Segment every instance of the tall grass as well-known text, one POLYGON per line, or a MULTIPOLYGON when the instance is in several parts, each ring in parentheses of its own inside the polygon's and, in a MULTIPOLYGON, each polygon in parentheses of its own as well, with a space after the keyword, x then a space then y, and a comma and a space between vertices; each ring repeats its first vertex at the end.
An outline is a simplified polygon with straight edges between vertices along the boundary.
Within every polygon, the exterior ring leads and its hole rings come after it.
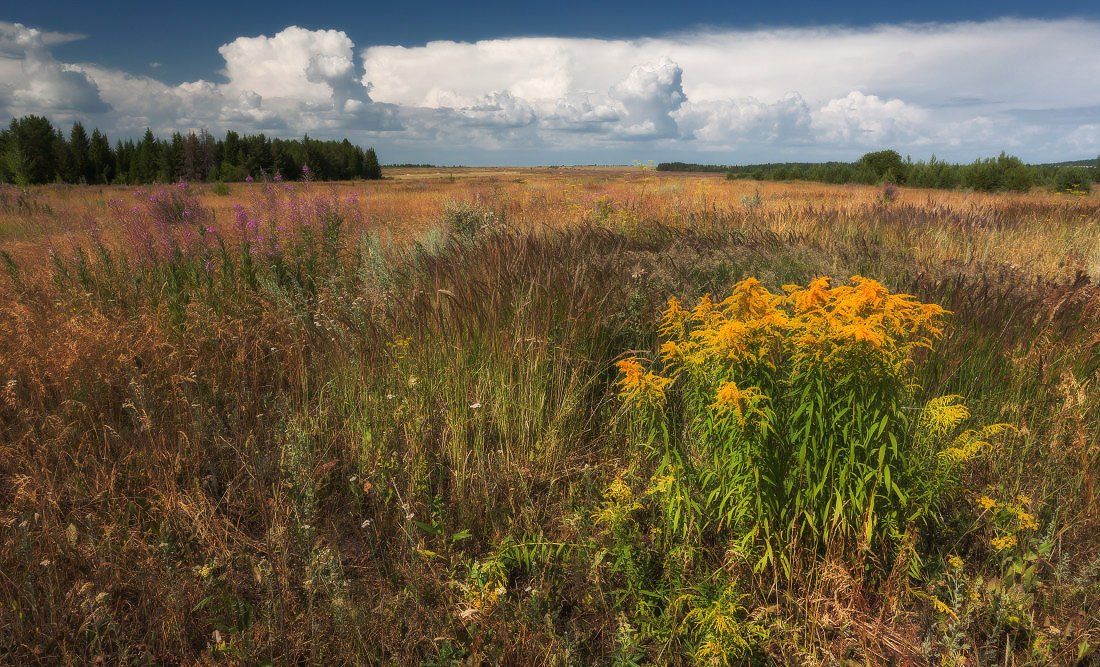
MULTIPOLYGON (((970 208, 900 199, 888 205, 778 200, 771 187, 758 207, 687 197, 680 181, 628 184, 606 179, 574 182, 574 187, 462 197, 463 183, 439 182, 430 193, 437 225, 379 230, 395 199, 367 204, 334 187, 239 188, 225 205, 192 188, 125 194, 44 263, 25 246, 12 246, 0 284, 0 652, 11 663, 164 662, 455 664, 461 661, 500 663, 875 662, 1071 663, 1097 645, 1097 441, 1096 342, 1100 296, 1089 277, 1056 265, 1078 231, 1064 223, 1064 215, 1089 215, 1091 202, 1055 203, 1044 195, 970 208), (874 295, 951 310, 941 336, 872 330, 856 356, 801 363, 794 335, 770 329, 757 362, 688 368, 670 359, 640 375, 675 379, 643 419, 622 409, 617 363, 673 339, 657 325, 670 296, 693 302, 746 292, 791 320, 806 316, 781 286, 861 273, 874 295), (958 431, 1004 422, 1012 428, 945 468, 940 466, 958 431), (588 205, 588 187, 614 195, 603 209, 588 205), (875 351, 876 334, 891 335, 896 351, 875 351), (539 209, 567 219, 536 223, 539 209)), ((839 304, 850 287, 817 285, 839 304)))

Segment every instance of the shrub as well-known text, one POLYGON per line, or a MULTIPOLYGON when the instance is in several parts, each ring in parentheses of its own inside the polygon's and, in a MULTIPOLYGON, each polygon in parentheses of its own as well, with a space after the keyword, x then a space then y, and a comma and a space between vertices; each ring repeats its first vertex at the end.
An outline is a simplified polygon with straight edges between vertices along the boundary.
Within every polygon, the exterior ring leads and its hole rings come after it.
POLYGON ((1055 171, 1053 189, 1058 192, 1071 193, 1088 193, 1091 189, 1092 176, 1088 169, 1081 167, 1062 167, 1055 171))
POLYGON ((451 235, 462 239, 471 240, 486 232, 503 227, 505 219, 503 210, 498 213, 487 206, 478 203, 458 202, 451 201, 445 204, 443 216, 445 224, 451 235))
POLYGON ((666 508, 667 534, 734 540, 745 555, 753 554, 759 568, 773 563, 790 567, 789 545, 800 543, 822 552, 833 541, 844 550, 855 547, 864 552, 901 545, 908 530, 928 520, 951 485, 958 466, 984 449, 989 431, 953 432, 969 414, 953 397, 940 398, 910 417, 917 387, 911 372, 915 351, 929 348, 940 335, 946 310, 902 294, 893 294, 877 281, 855 276, 849 285, 831 287, 827 278, 814 279, 807 287, 789 286, 776 295, 752 278, 737 283, 729 297, 716 304, 706 295, 690 310, 672 298, 661 319, 659 361, 651 369, 634 357, 620 362, 620 394, 630 408, 631 423, 659 459, 658 472, 672 480, 666 508))
POLYGON ((892 181, 898 183, 906 183, 907 167, 897 150, 884 150, 868 153, 862 156, 856 166, 858 170, 866 175, 866 180, 873 182, 892 181))
POLYGON ((997 158, 992 158, 976 161, 964 169, 962 181, 964 186, 977 191, 989 192, 1006 190, 1023 192, 1029 190, 1034 183, 1034 174, 1020 159, 1013 156, 1009 156, 1002 152, 997 158))

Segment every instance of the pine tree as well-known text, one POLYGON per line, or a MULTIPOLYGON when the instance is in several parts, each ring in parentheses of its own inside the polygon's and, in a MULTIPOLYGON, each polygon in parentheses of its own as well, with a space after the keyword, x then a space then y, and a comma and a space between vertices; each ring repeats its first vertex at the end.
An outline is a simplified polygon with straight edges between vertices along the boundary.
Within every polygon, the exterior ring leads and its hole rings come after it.
POLYGON ((129 182, 134 183, 151 183, 156 179, 158 164, 158 152, 156 139, 148 127, 140 143, 138 144, 135 155, 130 167, 129 182))
POLYGON ((52 149, 55 156, 56 169, 53 180, 59 182, 73 183, 78 181, 79 177, 76 172, 74 161, 70 146, 63 133, 59 128, 53 134, 52 149))
POLYGON ((70 134, 69 146, 75 183, 76 182, 90 183, 95 182, 96 178, 91 161, 91 145, 87 134, 83 126, 79 121, 73 124, 70 134))
POLYGON ((382 178, 382 171, 374 147, 369 147, 366 152, 364 159, 364 178, 370 180, 377 180, 382 178))
POLYGON ((88 182, 103 184, 112 182, 115 171, 115 157, 106 135, 95 129, 92 133, 89 152, 90 171, 92 175, 88 182))
POLYGON ((6 163, 6 169, 16 183, 23 185, 47 183, 54 181, 57 175, 57 154, 55 149, 56 137, 51 123, 43 116, 30 115, 19 119, 13 119, 9 127, 9 137, 3 158, 6 163))

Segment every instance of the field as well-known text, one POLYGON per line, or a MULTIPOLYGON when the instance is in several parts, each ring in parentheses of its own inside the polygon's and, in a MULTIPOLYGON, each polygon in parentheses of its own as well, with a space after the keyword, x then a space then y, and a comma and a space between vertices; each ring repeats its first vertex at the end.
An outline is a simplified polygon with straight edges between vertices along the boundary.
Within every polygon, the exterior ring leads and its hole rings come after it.
POLYGON ((636 169, 393 169, 379 182, 150 186, 0 187, 0 664, 107 664, 1095 664, 1100 650, 1100 194, 1002 194, 727 180, 720 174, 658 173, 636 169))

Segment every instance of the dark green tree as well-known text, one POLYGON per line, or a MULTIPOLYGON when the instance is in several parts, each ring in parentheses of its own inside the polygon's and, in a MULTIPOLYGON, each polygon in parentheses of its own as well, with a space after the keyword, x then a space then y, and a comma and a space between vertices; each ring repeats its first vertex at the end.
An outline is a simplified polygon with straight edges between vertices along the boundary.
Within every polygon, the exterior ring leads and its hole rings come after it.
POLYGON ((75 122, 72 127, 69 140, 69 150, 71 155, 72 167, 76 182, 94 183, 96 178, 91 159, 91 143, 84 127, 80 122, 75 122))
POLYGON ((13 119, 10 124, 3 159, 5 163, 5 170, 14 182, 21 185, 41 184, 54 181, 57 176, 57 163, 56 136, 49 120, 42 116, 30 115, 19 119, 13 119))
POLYGON ((907 174, 907 166, 897 151, 891 150, 884 150, 868 153, 862 156, 856 166, 868 176, 871 182, 881 182, 888 181, 896 183, 905 183, 907 174))
POLYGON ((374 148, 370 146, 365 153, 363 171, 363 178, 370 180, 377 180, 382 178, 382 170, 374 148))
POLYGON ((115 157, 106 135, 95 129, 92 134, 90 143, 89 154, 90 169, 92 176, 89 182, 102 184, 109 183, 113 180, 115 172, 115 157))

